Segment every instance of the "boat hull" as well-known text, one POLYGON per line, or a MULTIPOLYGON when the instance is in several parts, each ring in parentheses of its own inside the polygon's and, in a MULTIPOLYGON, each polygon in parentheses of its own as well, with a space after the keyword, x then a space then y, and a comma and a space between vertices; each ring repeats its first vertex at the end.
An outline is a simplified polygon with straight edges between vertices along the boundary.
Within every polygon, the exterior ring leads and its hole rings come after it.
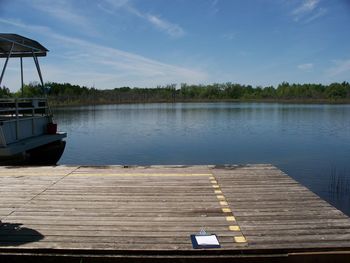
POLYGON ((62 140, 58 140, 32 149, 13 155, 9 156, 0 156, 0 165, 56 165, 63 153, 65 148, 66 142, 62 140))

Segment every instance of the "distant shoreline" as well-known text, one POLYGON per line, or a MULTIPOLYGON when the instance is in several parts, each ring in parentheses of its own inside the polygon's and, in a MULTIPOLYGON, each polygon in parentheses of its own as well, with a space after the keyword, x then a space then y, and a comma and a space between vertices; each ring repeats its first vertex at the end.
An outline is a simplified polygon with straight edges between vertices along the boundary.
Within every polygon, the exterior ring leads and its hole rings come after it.
POLYGON ((53 107, 62 108, 60 107, 86 106, 109 105, 139 104, 172 103, 234 103, 265 103, 296 104, 311 104, 309 105, 318 104, 341 105, 350 104, 350 99, 339 99, 335 100, 325 99, 321 99, 317 100, 313 99, 260 99, 232 99, 210 100, 201 99, 191 100, 171 100, 173 101, 165 100, 153 100, 141 101, 137 100, 133 101, 98 101, 94 102, 88 101, 89 102, 80 101, 64 102, 64 103, 49 99, 50 105, 53 107))
POLYGON ((264 87, 238 84, 234 83, 222 83, 203 85, 189 85, 183 82, 179 88, 174 84, 153 88, 123 87, 112 89, 99 89, 65 83, 57 83, 49 82, 42 86, 37 83, 31 83, 28 85, 24 85, 23 90, 12 94, 9 89, 5 87, 0 89, 0 97, 38 97, 43 96, 48 97, 52 105, 57 107, 64 106, 94 105, 117 104, 172 103, 197 103, 204 102, 208 103, 217 102, 268 103, 319 104, 350 104, 350 83, 345 81, 341 83, 332 83, 328 85, 318 84, 298 84, 283 82, 276 87, 270 86, 264 87))

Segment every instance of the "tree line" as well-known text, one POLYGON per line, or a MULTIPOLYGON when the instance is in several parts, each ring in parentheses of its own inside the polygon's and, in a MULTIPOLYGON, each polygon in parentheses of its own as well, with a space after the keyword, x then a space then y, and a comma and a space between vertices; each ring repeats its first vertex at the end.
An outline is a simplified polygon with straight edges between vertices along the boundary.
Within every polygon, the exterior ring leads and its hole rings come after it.
POLYGON ((350 102, 350 85, 348 82, 334 83, 328 85, 320 84, 291 84, 287 82, 283 82, 276 87, 272 86, 264 87, 238 84, 229 82, 220 84, 218 83, 206 85, 190 85, 183 82, 178 89, 176 84, 172 84, 153 88, 123 87, 112 89, 97 89, 93 87, 80 86, 67 83, 60 83, 50 82, 46 83, 44 88, 38 83, 35 82, 24 85, 23 89, 16 92, 12 92, 6 87, 0 87, 0 98, 19 97, 40 97, 47 96, 53 105, 59 105, 99 104, 120 103, 136 103, 159 102, 222 101, 286 101, 325 102, 350 102))

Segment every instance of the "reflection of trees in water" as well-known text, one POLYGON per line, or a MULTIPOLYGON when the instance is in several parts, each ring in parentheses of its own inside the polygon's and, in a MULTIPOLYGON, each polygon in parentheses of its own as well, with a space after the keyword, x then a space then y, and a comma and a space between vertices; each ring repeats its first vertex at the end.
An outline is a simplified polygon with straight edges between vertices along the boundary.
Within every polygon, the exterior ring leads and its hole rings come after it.
POLYGON ((44 238, 44 236, 39 232, 35 230, 30 228, 24 227, 20 224, 16 223, 16 224, 6 222, 2 222, 0 226, 0 247, 3 246, 18 246, 24 244, 33 242, 38 241, 44 238))
POLYGON ((63 124, 65 124, 70 125, 68 124, 83 122, 95 121, 96 117, 96 112, 95 106, 78 106, 78 107, 52 108, 52 111, 54 115, 55 120, 60 122, 58 123, 63 124))
POLYGON ((330 170, 329 182, 328 186, 330 194, 334 197, 337 197, 346 195, 350 194, 350 173, 344 168, 345 169, 340 169, 334 166, 332 166, 330 170))

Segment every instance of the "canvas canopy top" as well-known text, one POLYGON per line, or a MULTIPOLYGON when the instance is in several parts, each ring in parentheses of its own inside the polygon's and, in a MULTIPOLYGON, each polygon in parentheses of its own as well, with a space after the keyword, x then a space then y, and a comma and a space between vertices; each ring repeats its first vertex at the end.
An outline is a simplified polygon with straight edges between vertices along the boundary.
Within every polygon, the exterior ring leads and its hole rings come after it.
POLYGON ((36 41, 22 36, 17 34, 12 34, 0 33, 0 57, 8 57, 11 52, 10 57, 22 57, 45 56, 48 51, 46 48, 36 41))

